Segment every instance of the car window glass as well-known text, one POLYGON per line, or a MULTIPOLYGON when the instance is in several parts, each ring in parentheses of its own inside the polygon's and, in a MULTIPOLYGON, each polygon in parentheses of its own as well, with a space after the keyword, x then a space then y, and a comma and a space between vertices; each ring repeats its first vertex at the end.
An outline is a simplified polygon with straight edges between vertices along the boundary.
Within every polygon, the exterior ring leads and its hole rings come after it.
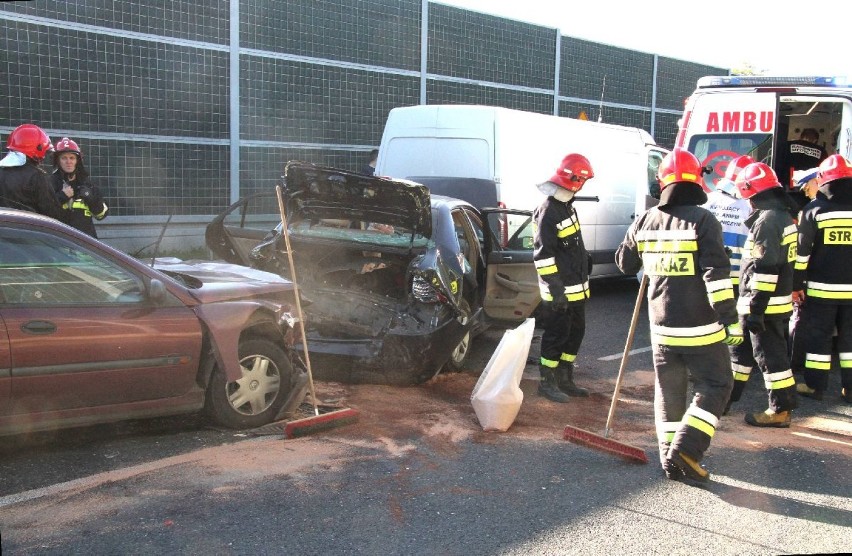
POLYGON ((142 284, 139 278, 120 267, 79 246, 58 237, 31 230, 0 228, 0 291, 3 303, 14 305, 65 305, 138 302, 142 300, 142 284))

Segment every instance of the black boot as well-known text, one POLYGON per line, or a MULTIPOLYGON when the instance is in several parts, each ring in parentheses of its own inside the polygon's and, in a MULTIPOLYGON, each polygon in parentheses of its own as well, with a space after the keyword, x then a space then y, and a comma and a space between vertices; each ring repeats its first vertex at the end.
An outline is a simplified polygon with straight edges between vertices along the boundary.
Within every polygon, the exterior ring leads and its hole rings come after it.
POLYGON ((568 395, 562 392, 559 388, 555 369, 540 365, 539 367, 541 378, 538 390, 538 394, 552 401, 560 403, 567 403, 570 399, 568 395))
POLYGON ((589 392, 587 389, 576 386, 573 380, 574 368, 574 364, 562 361, 559 364, 557 368, 558 384, 559 389, 570 396, 577 397, 589 397, 589 392))

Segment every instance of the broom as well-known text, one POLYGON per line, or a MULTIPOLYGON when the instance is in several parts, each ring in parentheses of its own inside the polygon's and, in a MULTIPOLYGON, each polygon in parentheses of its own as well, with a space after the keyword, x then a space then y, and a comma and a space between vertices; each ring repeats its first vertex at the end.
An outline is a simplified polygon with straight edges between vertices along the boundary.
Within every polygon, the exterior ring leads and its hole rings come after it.
POLYGON ((283 433, 286 438, 293 438, 345 425, 356 421, 358 417, 358 411, 350 408, 345 408, 320 414, 316 396, 301 304, 299 291, 289 235, 281 186, 276 186, 277 199, 288 258, 290 271, 290 278, 293 283, 297 313, 304 350, 310 392, 314 415, 310 417, 290 421, 284 426, 283 433))
POLYGON ((603 436, 591 432, 580 428, 567 425, 564 430, 563 438, 574 443, 609 453, 635 462, 648 463, 647 455, 643 449, 632 445, 616 441, 608 438, 611 426, 627 360, 633 342, 639 314, 648 283, 648 276, 643 274, 633 313, 627 338, 622 356, 614 391, 603 436))

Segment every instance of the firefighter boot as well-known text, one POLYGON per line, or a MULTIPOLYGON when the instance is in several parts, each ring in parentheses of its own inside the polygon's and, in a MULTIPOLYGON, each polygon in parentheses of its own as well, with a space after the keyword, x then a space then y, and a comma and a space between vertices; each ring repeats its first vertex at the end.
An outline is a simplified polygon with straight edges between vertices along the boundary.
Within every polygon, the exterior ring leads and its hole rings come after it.
POLYGON ((791 422, 791 411, 786 411, 776 412, 770 409, 768 409, 763 412, 751 414, 746 414, 745 418, 745 422, 750 425, 758 427, 765 427, 788 428, 791 422))
POLYGON ((556 369, 540 365, 539 369, 541 376, 541 380, 539 384, 538 394, 552 401, 560 403, 568 403, 570 399, 568 395, 559 389, 558 381, 556 375, 556 369))
POLYGON ((574 368, 574 364, 569 362, 561 361, 556 369, 558 388, 564 393, 574 397, 589 397, 589 392, 587 389, 576 386, 573 380, 574 368))
POLYGON ((811 388, 807 384, 803 383, 796 383, 796 390, 798 394, 807 397, 817 400, 823 400, 823 391, 811 388))
POLYGON ((669 479, 680 480, 687 482, 704 483, 710 481, 710 473, 694 459, 676 450, 671 450, 667 459, 668 469, 664 468, 669 479), (680 473, 675 472, 676 469, 680 473))

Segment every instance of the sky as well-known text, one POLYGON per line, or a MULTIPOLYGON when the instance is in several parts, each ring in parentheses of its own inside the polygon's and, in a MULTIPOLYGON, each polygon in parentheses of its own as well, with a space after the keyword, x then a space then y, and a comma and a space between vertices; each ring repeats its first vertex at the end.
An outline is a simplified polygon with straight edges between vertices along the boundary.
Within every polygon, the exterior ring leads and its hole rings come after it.
POLYGON ((850 10, 848 0, 813 0, 803 3, 744 0, 708 0, 702 10, 700 2, 684 0, 662 0, 639 2, 622 0, 435 0, 444 4, 559 29, 563 35, 679 59, 727 68, 741 68, 746 64, 769 75, 801 76, 806 75, 852 75, 852 24, 848 23, 850 10), (808 15, 806 6, 819 9, 808 15))

